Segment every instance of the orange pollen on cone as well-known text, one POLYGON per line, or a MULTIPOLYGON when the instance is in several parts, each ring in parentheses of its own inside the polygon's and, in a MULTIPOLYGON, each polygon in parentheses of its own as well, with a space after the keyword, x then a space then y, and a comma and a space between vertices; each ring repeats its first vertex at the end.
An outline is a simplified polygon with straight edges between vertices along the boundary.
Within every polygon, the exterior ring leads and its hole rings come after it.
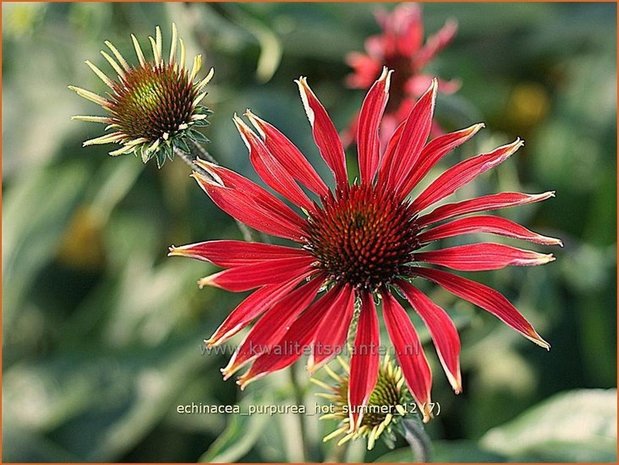
POLYGON ((354 185, 341 189, 322 199, 322 207, 317 207, 316 212, 309 217, 306 227, 306 247, 317 259, 318 267, 323 270, 334 280, 348 283, 359 289, 374 290, 389 283, 399 276, 405 275, 409 264, 413 261, 412 254, 418 247, 416 218, 408 203, 403 203, 395 200, 391 193, 374 186, 354 185))

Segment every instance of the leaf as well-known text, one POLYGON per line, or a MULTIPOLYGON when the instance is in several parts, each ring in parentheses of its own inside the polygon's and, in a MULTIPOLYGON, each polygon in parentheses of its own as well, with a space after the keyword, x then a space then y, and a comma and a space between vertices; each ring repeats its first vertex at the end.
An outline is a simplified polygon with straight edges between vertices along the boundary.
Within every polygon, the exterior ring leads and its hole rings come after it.
POLYGON ((248 453, 260 437, 265 426, 272 418, 265 414, 256 414, 248 415, 248 410, 252 405, 267 404, 272 403, 265 392, 254 391, 243 399, 239 404, 241 413, 233 413, 229 415, 229 421, 228 425, 221 435, 214 441, 206 452, 200 457, 199 462, 236 462, 248 453))
POLYGON ((156 352, 148 348, 139 351, 132 347, 123 351, 93 352, 86 350, 78 354, 71 351, 60 351, 54 356, 31 363, 22 362, 14 365, 5 373, 3 410, 4 430, 15 432, 19 441, 10 448, 12 460, 17 461, 112 461, 117 460, 129 451, 169 413, 177 408, 176 400, 196 371, 212 361, 199 355, 197 342, 201 336, 195 331, 183 339, 159 345, 156 352))
MULTIPOLYGON (((432 441, 431 462, 494 462, 505 461, 502 457, 496 454, 480 448, 474 441, 466 440, 449 441, 444 440, 440 441, 432 441)), ((411 448, 407 447, 388 452, 374 461, 377 462, 385 462, 389 463, 404 462, 410 462, 414 459, 411 448)))
POLYGON ((568 461, 616 461, 617 432, 616 427, 616 389, 593 389, 572 391, 556 395, 532 408, 514 420, 491 430, 481 439, 481 444, 490 450, 508 456, 511 460, 526 461, 553 461, 557 462, 568 461))
POLYGON ((10 329, 19 312, 38 273, 56 254, 58 243, 69 222, 71 214, 84 190, 90 174, 82 163, 68 163, 63 166, 43 171, 33 170, 18 179, 13 179, 14 187, 7 192, 4 203, 3 224, 3 269, 4 279, 3 286, 6 291, 3 298, 5 330, 10 329))

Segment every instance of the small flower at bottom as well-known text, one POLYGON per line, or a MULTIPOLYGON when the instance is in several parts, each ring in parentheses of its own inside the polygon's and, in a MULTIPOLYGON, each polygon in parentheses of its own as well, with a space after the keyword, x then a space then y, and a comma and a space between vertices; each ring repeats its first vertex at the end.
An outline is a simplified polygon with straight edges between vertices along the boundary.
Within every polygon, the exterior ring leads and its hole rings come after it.
POLYGON ((191 70, 185 67, 186 53, 183 40, 178 37, 176 27, 173 23, 171 42, 168 59, 164 57, 161 30, 157 25, 155 38, 149 37, 153 55, 153 60, 147 60, 136 37, 131 35, 139 64, 131 66, 114 45, 108 41, 104 42, 114 57, 104 51, 100 52, 117 75, 114 80, 89 61, 85 62, 110 90, 105 97, 79 87, 68 86, 79 95, 99 105, 108 112, 108 116, 74 116, 73 119, 106 124, 106 129, 113 132, 83 142, 84 146, 99 144, 118 143, 121 147, 109 153, 113 156, 132 153, 141 156, 144 163, 155 157, 160 168, 167 159, 172 159, 176 148, 189 153, 188 140, 203 142, 209 141, 195 127, 206 125, 210 111, 199 104, 207 93, 203 90, 213 76, 213 68, 200 80, 195 80, 202 67, 202 59, 199 54, 194 58, 191 70))
POLYGON ((348 399, 348 389, 350 373, 350 366, 340 357, 336 358, 342 367, 341 373, 337 373, 327 366, 323 369, 330 375, 333 385, 313 377, 311 381, 328 391, 317 395, 326 399, 331 403, 329 413, 321 416, 320 420, 340 420, 338 427, 332 432, 324 437, 324 442, 339 437, 338 446, 348 441, 368 437, 367 448, 372 450, 376 440, 381 438, 392 448, 395 441, 395 433, 398 429, 400 420, 408 415, 411 411, 412 399, 406 387, 401 368, 395 366, 387 353, 379 366, 377 381, 366 405, 361 408, 364 412, 360 423, 356 429, 351 427, 348 399))

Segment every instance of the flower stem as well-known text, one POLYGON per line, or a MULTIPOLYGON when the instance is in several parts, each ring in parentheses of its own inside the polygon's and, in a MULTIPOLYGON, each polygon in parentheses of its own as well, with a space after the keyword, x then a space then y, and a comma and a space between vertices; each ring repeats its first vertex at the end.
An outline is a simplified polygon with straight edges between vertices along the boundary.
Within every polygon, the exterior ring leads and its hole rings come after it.
MULTIPOLYGON (((297 406, 304 405, 304 400, 303 391, 300 385, 294 365, 289 368, 290 380, 293 388, 294 400, 297 406)), ((307 444, 307 436, 306 425, 304 419, 304 415, 297 415, 299 421, 301 449, 302 457, 302 462, 305 462, 309 456, 309 452, 307 444)))
POLYGON ((212 163, 218 164, 216 159, 205 149, 200 144, 193 140, 191 140, 192 143, 197 150, 204 159, 212 163))
POLYGON ((404 430, 404 437, 409 444, 413 453, 414 462, 428 462, 430 458, 431 442, 423 427, 421 422, 418 418, 414 420, 403 420, 402 423, 404 430))
MULTIPOLYGON (((212 175, 195 163, 196 158, 193 155, 182 150, 177 147, 174 147, 174 154, 189 166, 193 170, 210 179, 213 180, 212 175)), ((238 227, 245 241, 249 242, 253 242, 253 235, 250 229, 244 224, 237 220, 235 220, 238 227)), ((217 164, 216 159, 200 145, 192 141, 194 146, 203 158, 212 163, 217 164)))

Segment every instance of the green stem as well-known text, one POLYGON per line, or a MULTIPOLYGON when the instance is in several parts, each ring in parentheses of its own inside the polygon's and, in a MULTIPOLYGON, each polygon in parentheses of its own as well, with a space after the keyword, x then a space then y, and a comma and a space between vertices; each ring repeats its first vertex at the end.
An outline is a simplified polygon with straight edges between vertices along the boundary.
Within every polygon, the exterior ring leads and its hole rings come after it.
MULTIPOLYGON (((290 379, 293 389, 294 400, 297 406, 304 405, 304 395, 296 373, 295 367, 294 365, 289 368, 290 379)), ((302 449, 302 462, 305 462, 309 456, 309 452, 307 444, 307 434, 306 425, 304 419, 304 415, 297 415, 299 422, 300 433, 300 438, 302 449)))
POLYGON ((191 141, 194 146, 205 160, 215 164, 218 164, 216 159, 205 149, 200 144, 193 140, 191 140, 191 141))
POLYGON ((404 428, 404 437, 409 444, 413 453, 414 462, 428 462, 430 458, 431 442, 423 427, 421 422, 417 419, 415 420, 403 420, 402 424, 404 428))
MULTIPOLYGON (((193 170, 206 177, 211 180, 214 180, 212 175, 196 164, 196 158, 191 153, 187 153, 176 147, 174 147, 174 154, 189 166, 193 170)), ((238 227, 245 241, 249 242, 253 242, 253 235, 251 230, 244 224, 237 220, 235 220, 238 227)), ((192 141, 194 146, 200 153, 203 158, 212 163, 217 164, 216 159, 206 150, 198 144, 192 141)))

